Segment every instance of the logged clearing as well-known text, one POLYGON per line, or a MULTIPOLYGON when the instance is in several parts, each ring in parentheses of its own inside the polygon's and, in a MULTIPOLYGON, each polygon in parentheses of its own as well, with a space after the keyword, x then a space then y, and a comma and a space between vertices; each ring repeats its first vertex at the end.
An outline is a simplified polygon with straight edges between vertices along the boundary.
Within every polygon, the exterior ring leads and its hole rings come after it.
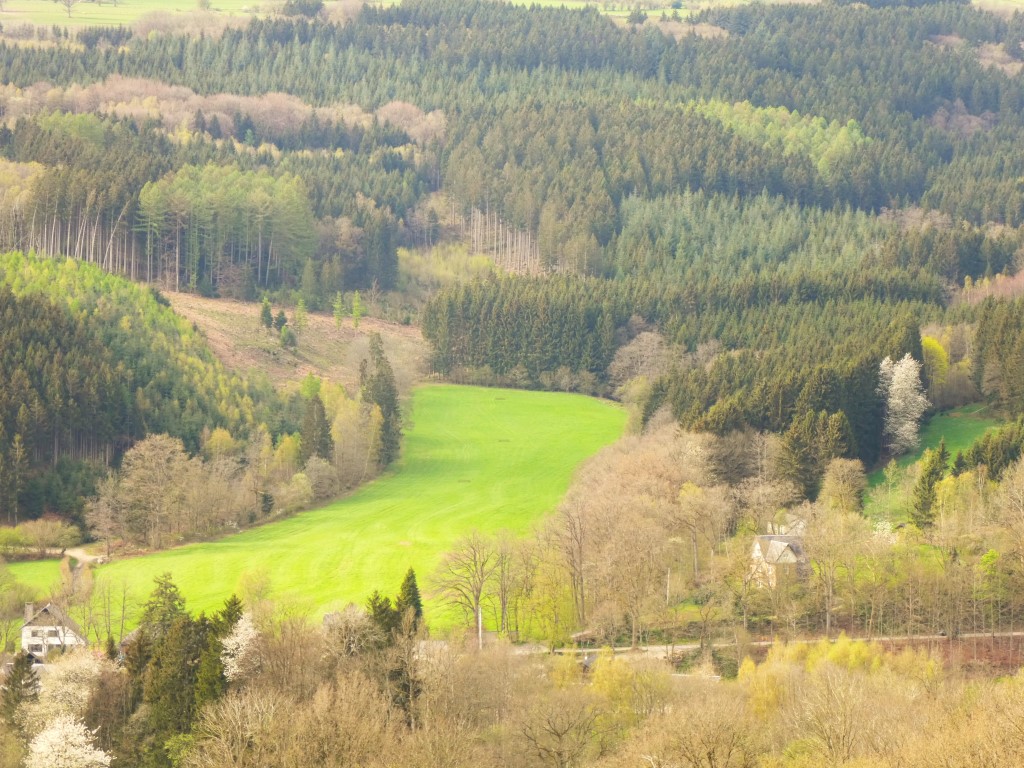
MULTIPOLYGON (((369 334, 380 333, 400 391, 407 392, 419 378, 429 353, 429 348, 418 327, 386 322, 368 317, 361 318, 358 328, 353 328, 352 318, 345 318, 339 328, 331 315, 309 312, 308 328, 299 335, 297 349, 287 350, 281 346, 277 335, 263 328, 259 322, 260 304, 222 299, 208 299, 185 293, 164 292, 175 312, 192 322, 203 332, 211 349, 228 368, 243 374, 264 373, 277 388, 301 381, 310 373, 343 385, 352 396, 358 389, 359 363, 367 357, 369 334)), ((294 310, 285 309, 290 320, 294 310)))
MULTIPOLYGON (((626 418, 624 411, 611 403, 577 395, 441 385, 417 387, 412 398, 412 424, 403 445, 403 455, 395 470, 336 503, 215 541, 195 544, 101 566, 94 577, 118 585, 126 582, 136 603, 151 592, 154 576, 170 571, 193 612, 215 610, 230 593, 245 591, 245 584, 262 583, 280 608, 317 615, 353 602, 361 604, 374 589, 394 595, 408 567, 415 567, 423 591, 429 596, 429 576, 443 555, 459 538, 473 531, 524 533, 556 507, 580 462, 621 436, 626 418)), ((45 593, 57 577, 57 561, 11 565, 15 577, 45 593)), ((427 600, 428 620, 440 612, 435 601, 427 600)))

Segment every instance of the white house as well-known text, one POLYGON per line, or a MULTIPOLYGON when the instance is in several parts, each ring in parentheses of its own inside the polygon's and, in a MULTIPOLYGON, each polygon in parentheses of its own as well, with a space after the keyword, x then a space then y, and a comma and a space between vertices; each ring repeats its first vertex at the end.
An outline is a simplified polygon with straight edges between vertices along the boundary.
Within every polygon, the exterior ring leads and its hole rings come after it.
POLYGON ((21 633, 21 645, 23 650, 40 662, 44 662, 48 654, 54 650, 64 651, 71 648, 89 646, 79 626, 58 607, 50 602, 37 611, 34 603, 26 603, 25 608, 25 621, 21 633))
POLYGON ((751 573, 755 584, 762 588, 775 588, 779 582, 803 577, 807 569, 807 559, 802 546, 801 536, 769 534, 755 537, 751 554, 751 573))

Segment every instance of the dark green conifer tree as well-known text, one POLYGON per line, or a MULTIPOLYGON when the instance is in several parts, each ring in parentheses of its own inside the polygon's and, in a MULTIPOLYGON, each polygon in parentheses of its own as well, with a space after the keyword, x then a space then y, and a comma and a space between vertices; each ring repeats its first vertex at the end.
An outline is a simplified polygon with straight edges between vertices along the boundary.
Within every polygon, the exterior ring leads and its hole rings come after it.
POLYGON ((383 343, 379 334, 374 333, 370 335, 369 359, 362 361, 360 368, 360 381, 363 404, 379 406, 382 419, 378 455, 378 465, 383 468, 389 465, 399 456, 402 423, 397 386, 390 363, 384 353, 383 343))
POLYGON ((0 716, 8 726, 16 727, 16 714, 23 703, 36 700, 39 689, 39 677, 33 666, 33 659, 26 653, 22 652, 16 656, 0 690, 3 690, 0 699, 0 716))
POLYGON ((156 586, 144 607, 141 621, 141 625, 149 637, 157 641, 161 640, 176 620, 185 614, 185 600, 174 583, 170 573, 165 573, 155 579, 156 586))
POLYGON ((274 325, 274 319, 270 302, 268 297, 264 296, 262 301, 260 313, 260 321, 262 326, 269 329, 274 325))
POLYGON ((322 400, 317 393, 308 400, 301 429, 300 456, 303 465, 313 456, 317 456, 329 462, 333 459, 334 446, 330 427, 322 400))
POLYGON ((414 570, 410 567, 404 578, 395 602, 395 607, 400 616, 408 610, 412 610, 415 625, 419 625, 422 619, 423 611, 422 601, 414 570))

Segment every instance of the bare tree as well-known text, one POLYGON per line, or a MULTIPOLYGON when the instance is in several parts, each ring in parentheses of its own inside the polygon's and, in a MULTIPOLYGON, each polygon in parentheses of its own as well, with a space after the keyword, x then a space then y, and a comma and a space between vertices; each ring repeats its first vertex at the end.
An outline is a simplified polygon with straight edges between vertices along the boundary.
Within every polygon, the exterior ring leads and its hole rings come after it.
POLYGON ((558 768, 574 768, 581 765, 598 741, 598 722, 601 713, 594 701, 581 690, 563 690, 543 698, 529 711, 520 727, 520 732, 528 750, 535 755, 542 765, 558 768))
MULTIPOLYGON (((483 599, 489 583, 498 566, 496 544, 478 531, 460 540, 443 559, 432 579, 437 594, 446 604, 459 607, 481 627, 483 599)), ((482 648, 482 634, 479 643, 482 648)))

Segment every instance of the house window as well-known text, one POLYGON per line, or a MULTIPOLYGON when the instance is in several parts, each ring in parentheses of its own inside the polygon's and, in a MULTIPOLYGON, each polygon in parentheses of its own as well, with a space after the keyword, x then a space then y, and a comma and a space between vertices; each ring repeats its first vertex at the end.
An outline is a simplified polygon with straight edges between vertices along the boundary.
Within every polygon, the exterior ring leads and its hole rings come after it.
POLYGON ((60 637, 59 636, 59 631, 56 629, 51 629, 47 631, 47 637, 54 638, 60 637))
POLYGON ((39 644, 33 644, 29 646, 29 653, 43 653, 43 645, 39 644))
POLYGON ((31 637, 36 638, 43 637, 43 631, 39 629, 32 629, 30 635, 31 637))

